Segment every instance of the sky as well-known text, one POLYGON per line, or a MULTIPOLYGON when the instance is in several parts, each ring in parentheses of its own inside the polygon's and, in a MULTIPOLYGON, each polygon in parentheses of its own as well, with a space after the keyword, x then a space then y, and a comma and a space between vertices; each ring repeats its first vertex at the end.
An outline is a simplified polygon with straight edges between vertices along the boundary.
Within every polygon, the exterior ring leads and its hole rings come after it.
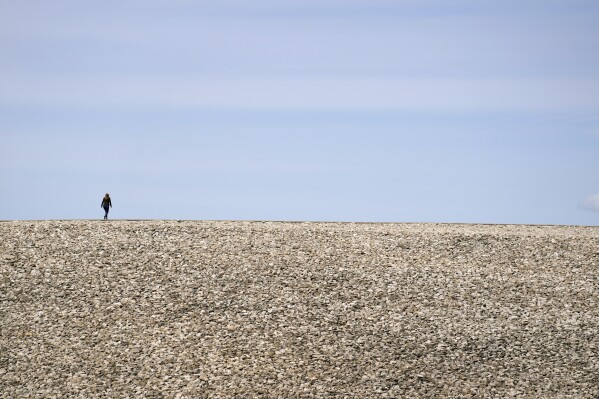
POLYGON ((284 0, 157 1, 0 0, 0 220, 75 219, 102 219, 101 199, 107 191, 114 202, 109 217, 120 219, 275 220, 308 221, 480 223, 599 225, 599 3, 595 0, 284 0))

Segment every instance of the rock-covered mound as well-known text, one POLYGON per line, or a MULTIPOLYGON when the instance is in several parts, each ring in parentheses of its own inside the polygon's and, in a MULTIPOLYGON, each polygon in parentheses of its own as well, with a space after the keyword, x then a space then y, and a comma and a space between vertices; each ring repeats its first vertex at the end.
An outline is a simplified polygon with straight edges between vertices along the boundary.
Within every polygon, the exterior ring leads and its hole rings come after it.
POLYGON ((428 398, 435 397, 466 398, 595 398, 599 397, 599 227, 247 222, 159 221, 20 221, 0 223, 0 396, 4 398, 129 398, 278 398, 428 398))

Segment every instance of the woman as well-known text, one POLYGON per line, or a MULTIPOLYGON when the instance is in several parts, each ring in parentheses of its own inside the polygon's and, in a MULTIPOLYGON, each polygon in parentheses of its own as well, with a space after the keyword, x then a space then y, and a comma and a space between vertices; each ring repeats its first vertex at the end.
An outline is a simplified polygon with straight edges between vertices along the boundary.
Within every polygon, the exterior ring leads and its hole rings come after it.
POLYGON ((109 207, 112 207, 111 199, 108 193, 106 193, 101 203, 101 207, 103 207, 105 211, 104 220, 106 220, 108 215, 109 209, 109 207))

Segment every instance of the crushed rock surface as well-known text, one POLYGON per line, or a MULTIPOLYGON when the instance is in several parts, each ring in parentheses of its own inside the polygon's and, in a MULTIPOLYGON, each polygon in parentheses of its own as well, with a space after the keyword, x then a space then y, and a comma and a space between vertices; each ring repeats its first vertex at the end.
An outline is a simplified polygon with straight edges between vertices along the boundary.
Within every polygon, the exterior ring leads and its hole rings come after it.
POLYGON ((310 223, 195 221, 0 221, 0 398, 536 398, 599 398, 599 227, 490 225, 310 223))

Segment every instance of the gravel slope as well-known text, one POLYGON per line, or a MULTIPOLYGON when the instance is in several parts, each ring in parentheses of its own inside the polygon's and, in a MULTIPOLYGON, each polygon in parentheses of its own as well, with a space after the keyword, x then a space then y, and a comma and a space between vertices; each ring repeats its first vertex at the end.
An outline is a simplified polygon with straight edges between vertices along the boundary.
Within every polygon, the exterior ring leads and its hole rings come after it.
POLYGON ((159 398, 247 397, 450 398, 598 398, 599 392, 599 227, 249 222, 160 221, 20 221, 0 223, 0 398, 130 397, 159 398))

